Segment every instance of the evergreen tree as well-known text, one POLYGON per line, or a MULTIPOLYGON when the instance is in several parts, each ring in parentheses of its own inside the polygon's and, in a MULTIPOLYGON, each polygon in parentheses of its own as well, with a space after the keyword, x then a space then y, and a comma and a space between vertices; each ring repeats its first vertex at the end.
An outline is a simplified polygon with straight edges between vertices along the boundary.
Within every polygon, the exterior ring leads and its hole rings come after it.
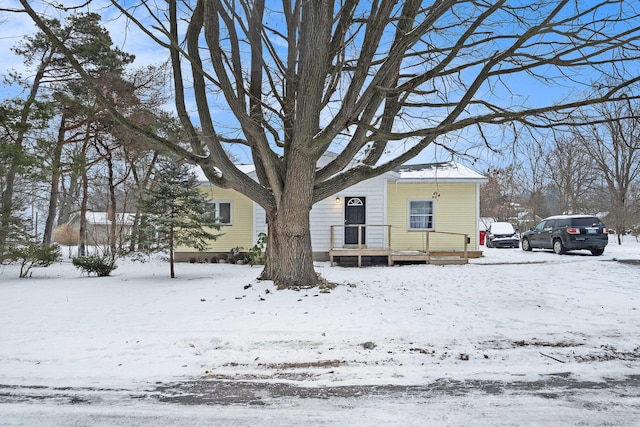
POLYGON ((216 218, 212 217, 208 211, 207 201, 203 193, 199 190, 196 176, 185 166, 172 161, 165 161, 160 164, 156 173, 153 185, 144 192, 139 204, 139 208, 142 214, 146 216, 146 223, 152 232, 147 233, 147 247, 150 252, 168 251, 169 255, 171 278, 175 278, 174 265, 174 250, 176 246, 182 245, 192 247, 202 252, 207 248, 208 240, 215 239, 219 236, 210 230, 219 230, 220 226, 216 218))
MULTIPOLYGON (((9 99, 0 103, 0 262, 4 260, 11 248, 28 240, 32 237, 29 233, 32 228, 28 216, 28 199, 35 197, 28 192, 33 188, 34 177, 37 173, 38 158, 23 142, 24 132, 20 131, 26 126, 21 120, 24 102, 17 99, 9 99)), ((42 118, 46 116, 44 109, 37 102, 32 107, 34 113, 29 126, 34 128, 42 125, 42 118)))

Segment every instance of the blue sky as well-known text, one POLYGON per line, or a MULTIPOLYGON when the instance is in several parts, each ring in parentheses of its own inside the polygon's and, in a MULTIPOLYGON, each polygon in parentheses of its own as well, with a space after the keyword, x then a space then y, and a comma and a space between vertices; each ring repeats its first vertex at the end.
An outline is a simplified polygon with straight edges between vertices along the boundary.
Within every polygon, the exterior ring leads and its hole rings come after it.
MULTIPOLYGON (((143 67, 147 65, 159 63, 167 59, 166 51, 160 49, 133 25, 126 25, 122 19, 117 20, 109 19, 104 10, 96 6, 100 2, 92 2, 92 10, 102 14, 105 21, 104 25, 109 31, 115 45, 125 51, 137 55, 133 67, 143 67)), ((35 27, 26 14, 8 13, 0 12, 0 21, 3 29, 0 38, 0 53, 3 59, 0 73, 4 74, 11 70, 16 70, 28 76, 21 58, 9 50, 24 37, 35 33, 35 27)), ((434 146, 427 149, 410 163, 441 161, 450 160, 450 154, 445 150, 434 146)), ((459 160, 480 170, 485 169, 484 165, 494 161, 496 155, 487 150, 473 151, 482 158, 475 164, 465 157, 459 160)), ((477 139, 473 132, 466 135, 462 133, 451 137, 448 142, 457 146, 469 146, 469 142, 477 139)), ((0 98, 4 99, 19 95, 19 89, 3 85, 0 94, 0 98)), ((232 151, 244 163, 251 161, 248 149, 238 146, 232 151)), ((9 8, 13 7, 17 8, 21 7, 16 0, 6 0, 9 8)), ((221 113, 221 119, 217 120, 222 130, 224 126, 226 113, 221 113)), ((53 16, 59 17, 59 10, 49 9, 53 16)), ((501 134, 488 135, 495 140, 502 138, 501 134)), ((538 91, 539 96, 544 96, 542 91, 538 91)))
MULTIPOLYGON (((140 67, 161 62, 167 59, 166 51, 160 49, 133 25, 126 25, 122 19, 114 20, 105 14, 106 9, 96 7, 100 2, 93 1, 92 10, 102 14, 105 26, 109 31, 115 45, 125 51, 137 55, 133 67, 140 67)), ((16 70, 28 76, 21 58, 11 52, 11 48, 24 37, 35 33, 35 26, 26 14, 0 12, 0 23, 2 23, 2 34, 0 38, 0 54, 3 59, 0 74, 4 74, 11 70, 16 70)), ((413 163, 450 160, 450 156, 448 152, 437 147, 427 148, 413 163)), ((3 85, 0 94, 0 98, 5 99, 19 95, 19 89, 3 85)), ((237 146, 233 153, 243 162, 250 162, 250 154, 246 148, 237 146)), ((3 7, 21 9, 18 0, 4 0, 9 3, 3 7)), ((223 113, 218 123, 223 130, 227 113, 223 113)), ((50 17, 60 17, 59 11, 49 8, 50 17)), ((463 136, 457 136, 463 145, 468 145, 463 136)))
MULTIPOLYGON (((166 61, 166 51, 159 50, 157 46, 132 25, 127 25, 121 20, 110 19, 105 14, 106 9, 100 9, 100 0, 91 3, 92 10, 102 14, 115 45, 128 52, 136 55, 135 68, 166 61)), ((501 93, 515 103, 546 103, 550 100, 558 100, 574 94, 585 89, 584 83, 588 83, 586 76, 582 82, 578 80, 574 86, 560 86, 552 88, 539 84, 532 86, 532 81, 519 78, 511 79, 508 83, 509 87, 501 90, 501 93)), ((0 38, 0 53, 3 59, 0 73, 6 73, 10 70, 24 71, 22 59, 11 52, 9 48, 26 36, 34 33, 34 27, 26 14, 13 14, 0 12, 0 23, 2 27, 0 38)), ((481 159, 475 164, 468 159, 457 159, 481 171, 491 164, 505 161, 505 159, 497 159, 496 154, 486 149, 474 148, 472 152, 481 159)), ((481 147, 482 143, 473 129, 449 137, 446 143, 462 148, 477 146, 481 147)), ((411 163, 450 160, 450 155, 444 149, 433 147, 426 150, 411 163)), ((485 136, 497 147, 501 146, 504 138, 499 128, 487 129, 485 136)), ((3 85, 0 98, 4 99, 18 95, 17 89, 3 85)), ((242 162, 250 162, 249 151, 241 148, 234 151, 242 162)), ((20 7, 16 0, 5 0, 3 8, 20 7)), ((223 126, 228 113, 214 112, 219 115, 218 123, 223 126)), ((48 9, 52 13, 59 13, 54 9, 48 9)), ((506 161, 510 160, 508 154, 506 161)))

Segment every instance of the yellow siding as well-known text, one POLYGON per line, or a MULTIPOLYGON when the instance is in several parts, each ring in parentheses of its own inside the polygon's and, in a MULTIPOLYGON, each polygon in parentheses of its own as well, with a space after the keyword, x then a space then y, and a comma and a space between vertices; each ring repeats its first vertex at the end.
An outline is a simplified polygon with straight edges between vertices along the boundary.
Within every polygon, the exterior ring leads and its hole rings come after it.
MULTIPOLYGON (((395 250, 426 250, 426 233, 422 231, 409 231, 408 218, 409 200, 433 199, 435 204, 434 231, 443 232, 464 233, 469 235, 471 242, 467 249, 475 248, 477 238, 476 234, 478 213, 476 209, 476 183, 389 183, 388 188, 388 214, 387 221, 391 226, 391 248, 395 250)), ((432 251, 464 250, 464 236, 430 233, 429 238, 429 246, 432 251)))
MULTIPOLYGON (((250 199, 234 190, 215 187, 213 185, 205 184, 200 187, 202 192, 206 195, 208 200, 227 202, 231 202, 231 225, 222 226, 216 233, 221 234, 215 241, 211 241, 207 252, 221 252, 228 253, 231 248, 238 246, 242 248, 246 251, 254 245, 253 238, 253 203, 250 199)), ((175 252, 195 252, 195 249, 186 247, 179 247, 175 252)))

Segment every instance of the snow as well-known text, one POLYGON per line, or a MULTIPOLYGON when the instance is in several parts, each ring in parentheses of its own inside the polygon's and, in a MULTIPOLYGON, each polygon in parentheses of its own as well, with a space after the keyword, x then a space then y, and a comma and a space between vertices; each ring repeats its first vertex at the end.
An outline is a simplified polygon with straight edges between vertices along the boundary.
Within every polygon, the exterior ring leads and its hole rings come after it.
POLYGON ((101 403, 80 408, 49 401, 38 404, 19 402, 0 404, 0 425, 57 425, 92 419, 92 425, 114 425, 116 416, 129 420, 119 425, 178 425, 201 425, 215 421, 216 425, 368 425, 385 424, 492 425, 602 425, 633 425, 640 414, 640 398, 637 385, 624 401, 607 389, 586 391, 579 399, 555 400, 527 394, 494 395, 477 390, 463 395, 435 394, 431 399, 390 397, 308 399, 282 398, 265 407, 247 409, 247 405, 184 406, 132 400, 129 396, 153 389, 154 385, 201 379, 283 382, 305 387, 384 385, 417 386, 444 380, 463 383, 533 381, 565 374, 578 381, 605 382, 637 375, 640 364, 640 265, 615 260, 640 260, 640 244, 630 237, 618 246, 613 237, 603 256, 595 257, 581 251, 561 256, 545 251, 524 252, 518 249, 484 249, 484 256, 465 265, 345 268, 317 262, 318 273, 339 286, 325 294, 317 289, 278 292, 271 282, 256 280, 261 268, 226 264, 176 264, 177 279, 169 279, 169 265, 157 259, 143 263, 121 260, 110 278, 85 277, 66 260, 49 267, 34 270, 32 279, 18 279, 18 265, 0 266, 0 390, 27 393, 36 386, 56 391, 67 387, 114 391, 101 396, 101 403))
MULTIPOLYGON (((108 212, 103 212, 87 211, 85 215, 88 223, 96 225, 105 225, 113 223, 110 218, 112 214, 108 212)), ((116 213, 116 223, 119 224, 133 225, 135 222, 135 213, 116 213)))
POLYGON ((461 182, 487 182, 488 179, 474 170, 456 162, 447 162, 442 164, 408 165, 402 166, 398 169, 400 180, 409 182, 417 180, 434 180, 444 182, 451 180, 461 182))
POLYGON ((490 225, 490 232, 496 235, 507 235, 511 236, 515 234, 515 231, 512 224, 505 222, 495 222, 490 225))

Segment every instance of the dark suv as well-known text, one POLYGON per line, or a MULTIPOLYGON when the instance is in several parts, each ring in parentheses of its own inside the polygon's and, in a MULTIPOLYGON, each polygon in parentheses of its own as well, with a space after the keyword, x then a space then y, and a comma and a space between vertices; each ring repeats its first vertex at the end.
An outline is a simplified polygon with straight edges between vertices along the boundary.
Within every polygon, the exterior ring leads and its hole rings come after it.
POLYGON ((563 215, 549 217, 522 234, 522 249, 527 252, 535 248, 552 249, 557 254, 563 254, 567 251, 584 249, 589 250, 595 256, 602 255, 605 247, 608 243, 608 230, 602 222, 595 216, 583 215, 563 215))

